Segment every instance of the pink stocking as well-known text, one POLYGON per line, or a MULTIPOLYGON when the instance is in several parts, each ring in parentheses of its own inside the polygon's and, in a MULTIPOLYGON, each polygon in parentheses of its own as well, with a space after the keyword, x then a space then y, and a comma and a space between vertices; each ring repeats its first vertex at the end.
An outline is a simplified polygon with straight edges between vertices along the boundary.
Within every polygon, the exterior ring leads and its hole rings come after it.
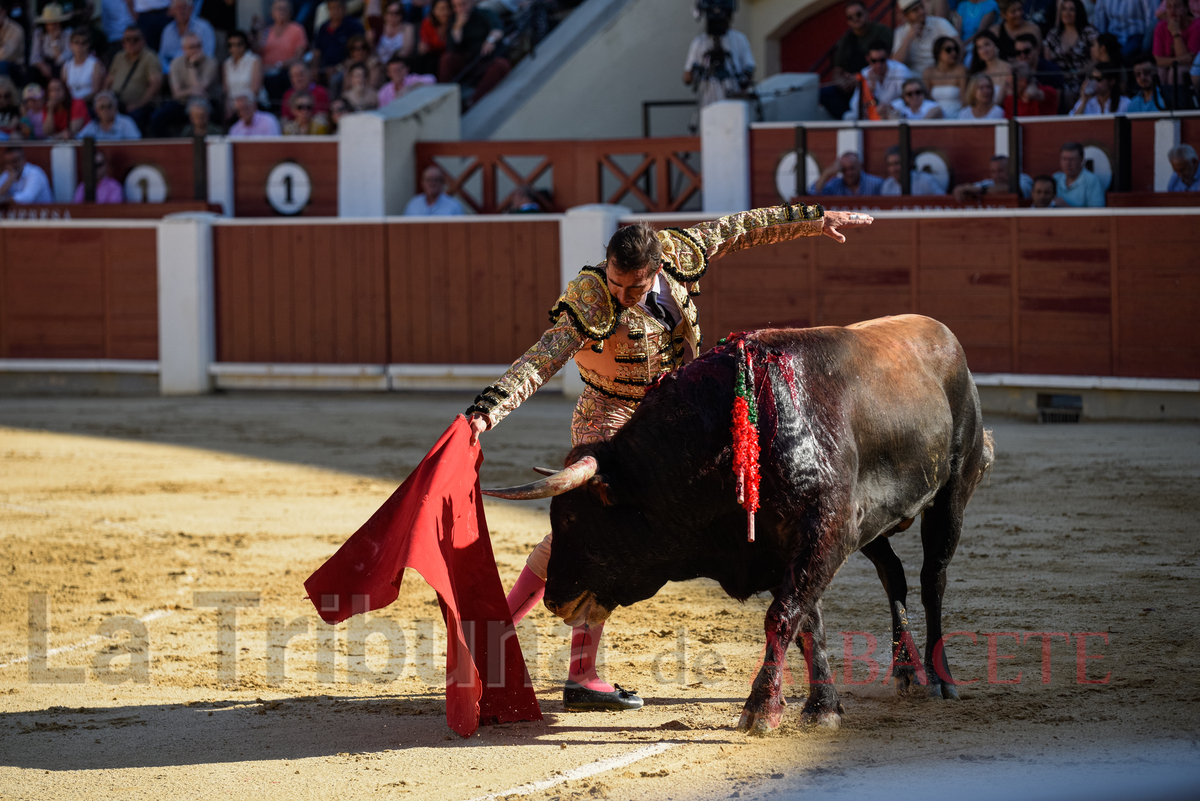
POLYGON ((583 625, 573 629, 569 675, 570 680, 586 688, 600 692, 613 692, 614 688, 598 678, 596 671, 596 659, 604 624, 596 626, 583 625))
POLYGON ((527 565, 523 570, 513 588, 507 596, 508 607, 515 626, 541 601, 545 590, 545 581, 537 576, 527 565))

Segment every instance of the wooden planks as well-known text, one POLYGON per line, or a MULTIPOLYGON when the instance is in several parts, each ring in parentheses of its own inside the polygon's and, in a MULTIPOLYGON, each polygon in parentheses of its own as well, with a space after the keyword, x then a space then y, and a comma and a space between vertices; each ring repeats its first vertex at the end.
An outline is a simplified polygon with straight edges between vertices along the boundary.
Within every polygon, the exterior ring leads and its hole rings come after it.
POLYGON ((81 228, 7 228, 0 232, 0 358, 128 359, 151 360, 158 358, 156 233, 153 229, 81 228))
POLYGON ((312 188, 311 199, 299 216, 338 216, 338 166, 337 145, 335 141, 305 141, 302 137, 287 141, 273 140, 266 142, 243 139, 233 139, 234 179, 234 210, 237 217, 274 217, 279 216, 266 200, 267 179, 272 169, 282 162, 293 161, 302 166, 309 176, 312 188))

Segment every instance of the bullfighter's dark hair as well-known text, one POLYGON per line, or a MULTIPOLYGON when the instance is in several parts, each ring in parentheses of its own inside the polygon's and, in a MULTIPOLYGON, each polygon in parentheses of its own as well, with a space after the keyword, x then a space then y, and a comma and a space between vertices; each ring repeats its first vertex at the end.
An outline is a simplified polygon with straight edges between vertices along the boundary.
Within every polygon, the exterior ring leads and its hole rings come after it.
POLYGON ((655 228, 643 221, 618 230, 609 241, 606 251, 606 259, 611 259, 615 267, 621 272, 631 272, 643 269, 649 265, 657 266, 662 260, 662 247, 655 228))

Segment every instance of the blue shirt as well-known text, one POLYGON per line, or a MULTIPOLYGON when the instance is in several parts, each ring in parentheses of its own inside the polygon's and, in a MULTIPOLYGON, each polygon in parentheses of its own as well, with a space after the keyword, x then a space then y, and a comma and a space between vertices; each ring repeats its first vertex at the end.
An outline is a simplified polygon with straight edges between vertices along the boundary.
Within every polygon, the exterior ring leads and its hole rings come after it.
POLYGON ((419 193, 410 200, 405 209, 404 216, 456 216, 464 214, 461 204, 456 200, 443 193, 436 198, 433 204, 427 204, 424 193, 419 193))
POLYGON ((1061 171, 1054 173, 1057 197, 1063 201, 1067 206, 1097 208, 1106 206, 1104 192, 1098 178, 1089 170, 1085 168, 1070 187, 1067 186, 1065 173, 1061 171))
POLYGON ((1126 113, 1151 112, 1158 112, 1167 109, 1167 106, 1163 99, 1159 89, 1155 86, 1154 95, 1154 99, 1147 101, 1140 91, 1131 99, 1126 109, 1126 113))
POLYGON ((102 25, 106 38, 110 42, 121 42, 125 28, 135 24, 133 19, 124 0, 102 0, 101 10, 102 14, 102 25))
MULTIPOLYGON (((177 25, 173 19, 163 30, 158 54, 164 73, 169 73, 171 61, 178 56, 183 54, 181 39, 177 25)), ((211 25, 206 19, 192 17, 185 33, 194 33, 200 38, 203 52, 208 57, 214 57, 215 49, 215 33, 211 25)))
POLYGON ((107 131, 102 129, 98 120, 93 119, 83 126, 76 138, 81 139, 89 137, 99 140, 122 140, 141 139, 142 135, 135 122, 130 117, 118 113, 111 128, 107 131))
POLYGON ((1155 13, 1157 5, 1149 0, 1097 0, 1094 11, 1094 25, 1100 33, 1110 33, 1121 39, 1134 36, 1143 36, 1154 29, 1157 24, 1155 13))
POLYGON ((336 66, 344 62, 347 56, 346 44, 349 38, 356 35, 365 35, 363 27, 357 19, 350 17, 346 17, 338 29, 333 29, 330 21, 321 26, 315 37, 314 48, 320 52, 321 58, 320 67, 325 68, 336 66))
POLYGON ((1200 192, 1200 170, 1198 170, 1190 184, 1185 185, 1183 181, 1177 173, 1172 174, 1167 187, 1167 192, 1200 192))
POLYGON ((815 191, 815 182, 810 187, 810 194, 847 196, 860 195, 882 195, 884 180, 880 177, 863 172, 860 176, 858 191, 854 192, 847 187, 840 175, 827 182, 820 192, 815 191))

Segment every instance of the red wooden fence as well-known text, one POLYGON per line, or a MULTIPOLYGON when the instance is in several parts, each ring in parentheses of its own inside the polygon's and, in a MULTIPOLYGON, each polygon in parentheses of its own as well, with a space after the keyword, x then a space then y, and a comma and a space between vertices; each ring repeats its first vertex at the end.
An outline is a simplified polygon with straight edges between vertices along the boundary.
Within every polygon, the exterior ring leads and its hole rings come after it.
POLYGON ((450 223, 400 222, 349 225, 325 222, 308 225, 216 225, 213 231, 217 321, 217 360, 221 362, 494 364, 512 361, 534 342, 545 327, 547 311, 559 293, 559 225, 557 220, 516 218, 509 220, 474 220, 450 223))
POLYGON ((0 228, 0 358, 41 358, 153 360, 158 358, 158 331, 156 231, 154 227, 7 227, 0 228))
POLYGON ((698 137, 668 137, 640 139, 417 143, 416 150, 418 174, 431 164, 438 164, 448 176, 447 193, 457 197, 478 213, 497 213, 507 210, 511 193, 499 190, 504 175, 510 188, 523 184, 542 186, 549 184, 544 211, 562 211, 581 204, 626 202, 638 211, 665 212, 679 211, 701 191, 698 156, 701 144, 698 137), (531 159, 534 163, 522 170, 515 162, 516 158, 531 159), (447 166, 455 158, 467 161, 456 170, 447 166), (632 164, 624 167, 617 161, 625 156, 633 156, 632 164), (689 153, 698 155, 687 161, 689 153))

